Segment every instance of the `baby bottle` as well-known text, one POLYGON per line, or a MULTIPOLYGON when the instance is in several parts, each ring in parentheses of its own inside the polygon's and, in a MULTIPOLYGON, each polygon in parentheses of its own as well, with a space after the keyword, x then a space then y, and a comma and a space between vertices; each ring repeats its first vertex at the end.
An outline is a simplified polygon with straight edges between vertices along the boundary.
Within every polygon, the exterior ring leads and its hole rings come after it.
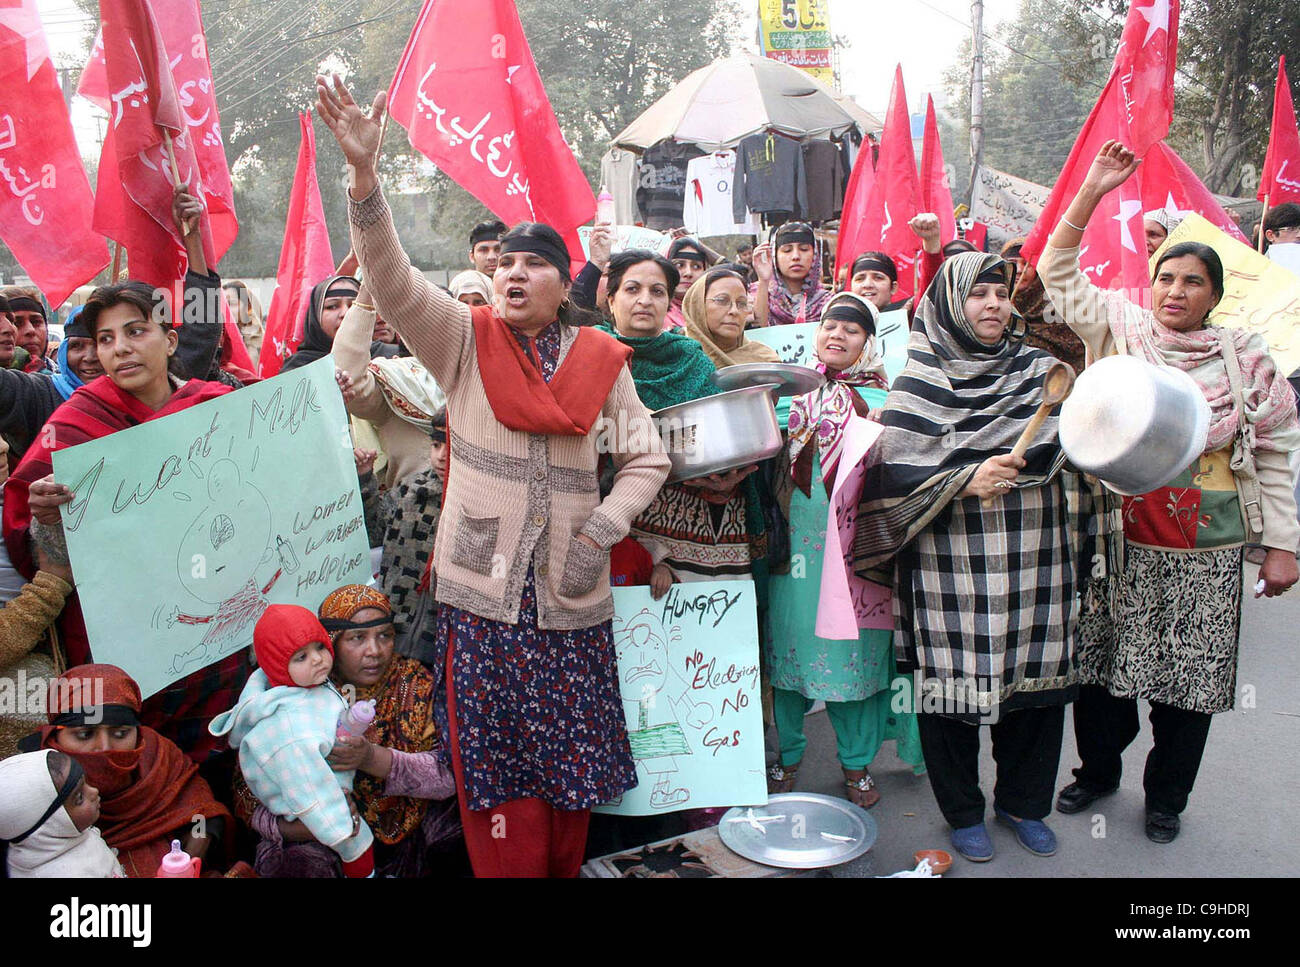
POLYGON ((356 702, 342 712, 339 718, 336 734, 337 738, 352 737, 361 737, 373 722, 376 714, 374 700, 365 700, 356 702))
POLYGON ((597 198, 596 223, 614 224, 614 199, 612 195, 603 184, 597 198))
POLYGON ((156 874, 156 878, 197 878, 200 874, 201 860, 197 857, 192 857, 182 850, 180 840, 172 840, 170 852, 164 856, 156 874))

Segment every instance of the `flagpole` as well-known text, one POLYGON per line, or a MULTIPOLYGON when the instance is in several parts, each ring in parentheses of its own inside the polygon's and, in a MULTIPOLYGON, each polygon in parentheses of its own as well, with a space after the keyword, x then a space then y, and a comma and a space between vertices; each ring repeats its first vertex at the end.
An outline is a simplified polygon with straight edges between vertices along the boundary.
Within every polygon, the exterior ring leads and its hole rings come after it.
MULTIPOLYGON (((173 178, 173 185, 180 185, 181 181, 172 138, 170 131, 164 127, 160 127, 163 136, 164 152, 167 158, 173 178)), ((189 220, 185 220, 182 224, 183 235, 188 235, 193 231, 193 227, 189 220)))
POLYGON ((109 284, 112 285, 116 284, 118 280, 121 260, 122 247, 120 242, 114 241, 113 246, 113 256, 109 284))
POLYGON ((1257 245, 1258 251, 1262 254, 1264 253, 1265 237, 1265 233, 1264 222, 1268 212, 1270 193, 1266 192, 1263 201, 1263 207, 1261 212, 1257 245))

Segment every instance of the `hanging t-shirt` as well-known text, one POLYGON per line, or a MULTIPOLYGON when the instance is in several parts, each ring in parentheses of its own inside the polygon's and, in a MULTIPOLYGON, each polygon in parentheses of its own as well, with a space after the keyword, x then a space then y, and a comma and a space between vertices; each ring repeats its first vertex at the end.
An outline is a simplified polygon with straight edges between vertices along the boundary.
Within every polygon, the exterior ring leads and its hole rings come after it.
POLYGON ((661 231, 670 230, 683 225, 685 191, 687 178, 686 171, 689 161, 702 155, 702 151, 696 146, 664 140, 646 150, 641 159, 639 185, 636 195, 636 202, 646 227, 661 231))
POLYGON ((745 139, 738 145, 733 196, 733 216, 738 222, 745 218, 746 208, 755 213, 784 212, 800 217, 807 207, 807 192, 802 153, 799 143, 783 136, 770 134, 756 134, 745 139))
POLYGON ((733 184, 736 155, 734 151, 727 150, 712 153, 690 161, 687 168, 687 183, 684 208, 684 225, 691 234, 698 236, 757 235, 759 231, 757 218, 747 210, 745 219, 735 221, 733 209, 733 184))
POLYGON ((640 221, 637 208, 636 197, 638 185, 638 168, 636 155, 629 151, 615 147, 606 152, 601 161, 601 182, 614 197, 615 225, 635 225, 640 221))
POLYGON ((828 221, 839 216, 842 210, 846 186, 842 165, 841 153, 837 145, 830 141, 810 141, 803 144, 803 159, 807 189, 808 205, 803 217, 810 222, 828 221))

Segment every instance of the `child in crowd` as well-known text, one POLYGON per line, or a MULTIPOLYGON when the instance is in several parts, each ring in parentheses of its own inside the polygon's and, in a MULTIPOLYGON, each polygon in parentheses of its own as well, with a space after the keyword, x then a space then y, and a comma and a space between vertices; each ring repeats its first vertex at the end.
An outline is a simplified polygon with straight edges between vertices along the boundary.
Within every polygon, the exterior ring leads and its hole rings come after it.
POLYGON ((44 749, 0 760, 0 788, 5 792, 0 808, 0 849, 5 851, 0 866, 10 878, 68 877, 91 878, 124 878, 124 871, 94 825, 100 814, 98 790, 87 784, 81 765, 69 755, 56 750, 44 749))
POLYGON ((349 801, 355 770, 334 772, 326 758, 335 744, 338 720, 348 703, 328 679, 334 660, 332 641, 314 613, 294 605, 271 605, 254 628, 254 646, 259 666, 251 675, 235 707, 215 718, 209 728, 214 736, 228 735, 230 747, 238 749, 241 772, 256 797, 273 814, 302 822, 318 841, 334 850, 342 858, 345 877, 367 877, 373 874, 373 835, 349 801))

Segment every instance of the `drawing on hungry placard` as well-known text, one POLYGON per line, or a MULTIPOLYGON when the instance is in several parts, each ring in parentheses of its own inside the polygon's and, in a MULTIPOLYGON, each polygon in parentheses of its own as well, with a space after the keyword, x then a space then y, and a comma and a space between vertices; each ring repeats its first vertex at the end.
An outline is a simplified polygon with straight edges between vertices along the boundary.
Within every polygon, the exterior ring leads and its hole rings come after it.
POLYGON ((666 629, 659 616, 645 608, 621 624, 615 618, 614 639, 618 668, 620 692, 629 724, 628 738, 641 780, 651 783, 650 806, 656 809, 679 808, 690 799, 690 790, 674 785, 674 774, 680 770, 675 757, 693 754, 687 729, 697 733, 713 719, 713 706, 692 700, 689 685, 672 674, 671 645, 682 640, 680 626, 673 624, 666 629))
MULTIPOLYGON (((164 616, 165 604, 155 609, 153 625, 158 628, 163 619, 168 626, 207 624, 206 634, 197 645, 175 654, 169 673, 181 676, 189 667, 198 668, 251 642, 251 627, 269 604, 267 595, 283 572, 296 568, 296 559, 286 559, 285 548, 292 549, 280 536, 273 533, 271 508, 262 491, 246 480, 234 460, 223 458, 214 463, 205 474, 192 460, 188 467, 205 485, 207 502, 180 537, 176 567, 181 585, 200 602, 217 606, 214 612, 198 615, 184 613, 176 605, 164 616), (263 585, 257 574, 279 551, 281 565, 263 585)), ((177 499, 192 500, 188 494, 176 493, 177 499)))

